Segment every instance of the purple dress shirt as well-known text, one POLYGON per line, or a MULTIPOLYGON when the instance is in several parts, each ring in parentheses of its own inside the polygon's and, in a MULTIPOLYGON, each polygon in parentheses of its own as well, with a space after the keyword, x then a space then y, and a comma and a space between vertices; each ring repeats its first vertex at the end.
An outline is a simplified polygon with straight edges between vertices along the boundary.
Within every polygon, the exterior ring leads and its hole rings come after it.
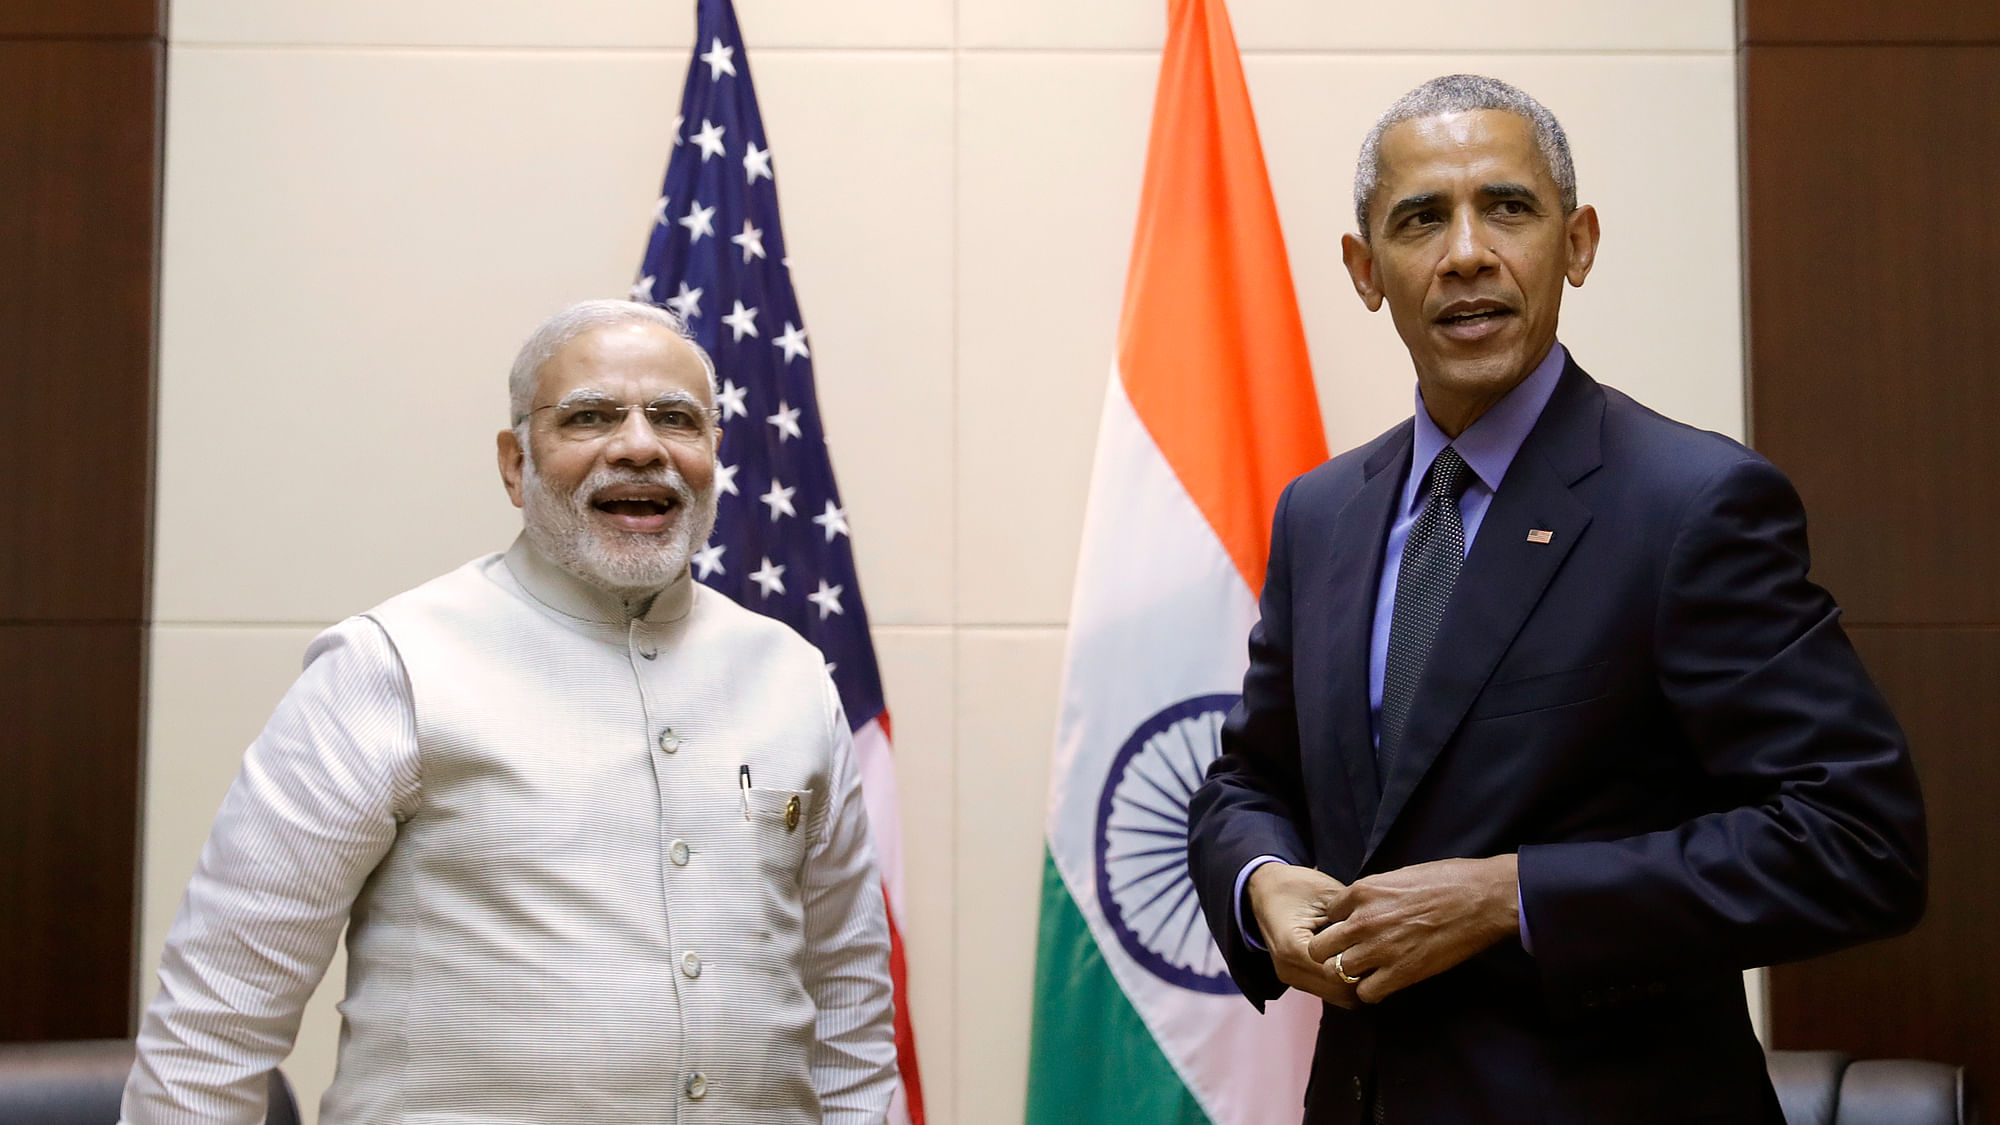
MULTIPOLYGON (((1395 594, 1404 545, 1421 512, 1426 493, 1422 485, 1434 459, 1449 443, 1469 465, 1474 476, 1458 501, 1466 549, 1469 554, 1485 514, 1510 465, 1550 399, 1566 363, 1566 349, 1558 342, 1528 376, 1455 439, 1449 439, 1429 416, 1419 389, 1416 396, 1411 464, 1404 481, 1402 500, 1387 537, 1376 594, 1369 653, 1371 733, 1379 745, 1382 696, 1395 594)), ((1255 926, 1245 925, 1244 896, 1250 874, 1265 863, 1283 861, 1275 856, 1260 856, 1246 863, 1235 882, 1236 921, 1246 941, 1255 948, 1264 949, 1255 926)), ((1522 945, 1531 951, 1526 913, 1519 912, 1522 945)))

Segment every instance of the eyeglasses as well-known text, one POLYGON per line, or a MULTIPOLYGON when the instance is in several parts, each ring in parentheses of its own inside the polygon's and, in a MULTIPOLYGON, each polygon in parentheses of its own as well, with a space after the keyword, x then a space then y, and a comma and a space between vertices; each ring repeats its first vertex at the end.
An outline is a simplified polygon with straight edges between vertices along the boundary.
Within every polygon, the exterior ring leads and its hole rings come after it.
POLYGON ((706 438, 714 421, 714 411, 702 406, 691 395, 675 394, 661 397, 649 403, 621 403, 600 393, 579 393, 556 403, 535 408, 529 412, 529 418, 550 411, 554 433, 563 440, 586 442, 607 438, 622 426, 630 412, 640 410, 659 439, 681 442, 693 442, 706 438))

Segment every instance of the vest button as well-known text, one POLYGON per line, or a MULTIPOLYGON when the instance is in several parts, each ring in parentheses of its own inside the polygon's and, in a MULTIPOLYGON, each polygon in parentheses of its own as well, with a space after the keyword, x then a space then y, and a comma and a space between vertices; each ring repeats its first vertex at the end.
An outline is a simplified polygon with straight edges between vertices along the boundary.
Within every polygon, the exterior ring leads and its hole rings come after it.
POLYGON ((658 654, 657 650, 647 645, 642 645, 638 647, 638 654, 644 659, 650 661, 655 660, 658 654))
POLYGON ((690 849, 685 840, 677 839, 671 842, 669 850, 669 856, 672 863, 677 866, 686 866, 690 858, 690 849))
POLYGON ((662 730, 658 738, 658 744, 661 751, 668 754, 676 753, 681 748, 682 742, 680 738, 670 726, 662 730))
POLYGON ((685 976, 691 979, 700 977, 702 970, 702 962, 698 954, 693 951, 687 951, 682 958, 682 970, 685 976))
POLYGON ((687 1097, 692 1100, 700 1100, 705 1096, 707 1085, 706 1077, 698 1071, 689 1075, 686 1081, 685 1086, 687 1097))

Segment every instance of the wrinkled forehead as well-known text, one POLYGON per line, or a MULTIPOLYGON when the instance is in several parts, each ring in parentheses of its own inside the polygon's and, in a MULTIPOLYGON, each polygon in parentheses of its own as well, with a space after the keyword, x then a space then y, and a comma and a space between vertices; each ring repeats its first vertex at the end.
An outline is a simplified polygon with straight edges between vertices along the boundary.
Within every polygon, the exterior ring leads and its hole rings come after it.
POLYGON ((704 405, 713 405, 706 369, 694 347, 672 330, 654 324, 634 322, 602 326, 585 331, 559 348, 540 369, 534 398, 536 406, 559 402, 581 390, 593 390, 627 402, 648 402, 677 393, 690 395, 704 405))
POLYGON ((1398 122, 1383 133, 1379 150, 1378 203, 1415 193, 1445 190, 1458 184, 1523 183, 1542 191, 1554 191, 1553 175, 1536 141, 1532 122, 1511 111, 1485 109, 1442 113, 1398 122))

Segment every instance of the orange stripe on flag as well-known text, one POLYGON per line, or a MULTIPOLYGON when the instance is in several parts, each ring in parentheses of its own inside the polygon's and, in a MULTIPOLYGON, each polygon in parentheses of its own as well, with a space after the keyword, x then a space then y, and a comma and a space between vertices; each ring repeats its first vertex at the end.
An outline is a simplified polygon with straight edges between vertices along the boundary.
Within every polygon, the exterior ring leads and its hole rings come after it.
POLYGON ((1326 458, 1325 442, 1282 234, 1233 33, 1222 0, 1170 0, 1168 41, 1164 50, 1118 346, 1119 367, 1134 410, 1254 592, 1262 589, 1271 519, 1278 495, 1290 479, 1326 458))

